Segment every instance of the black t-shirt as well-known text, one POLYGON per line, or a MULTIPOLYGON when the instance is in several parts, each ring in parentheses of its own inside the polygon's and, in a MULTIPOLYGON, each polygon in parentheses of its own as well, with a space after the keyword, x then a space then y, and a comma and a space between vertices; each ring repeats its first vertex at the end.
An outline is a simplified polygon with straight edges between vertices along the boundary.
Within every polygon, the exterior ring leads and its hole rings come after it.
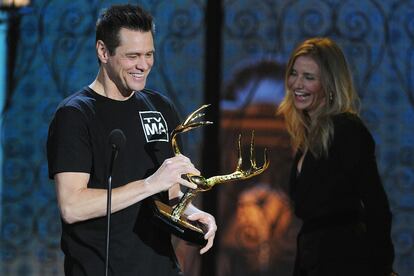
MULTIPOLYGON (((147 89, 137 92, 126 101, 116 101, 100 95, 86 87, 61 102, 50 125, 47 146, 47 152, 50 178, 61 172, 84 172, 90 174, 88 188, 106 189, 108 184, 109 164, 112 151, 108 137, 112 130, 120 129, 126 137, 126 143, 119 152, 114 163, 111 185, 113 189, 133 181, 145 178, 154 172, 166 158, 173 156, 170 140, 170 133, 178 123, 177 113, 170 101, 163 96, 147 89)), ((109 267, 111 275, 179 275, 179 270, 170 239, 170 235, 157 228, 151 221, 149 198, 110 215, 111 217, 111 230, 109 267)), ((68 225, 62 219, 62 233, 61 246, 65 256, 65 274, 70 275, 104 275, 106 225, 106 217, 100 217, 68 225)), ((168 194, 165 192, 158 195, 163 201, 168 201, 168 194)))

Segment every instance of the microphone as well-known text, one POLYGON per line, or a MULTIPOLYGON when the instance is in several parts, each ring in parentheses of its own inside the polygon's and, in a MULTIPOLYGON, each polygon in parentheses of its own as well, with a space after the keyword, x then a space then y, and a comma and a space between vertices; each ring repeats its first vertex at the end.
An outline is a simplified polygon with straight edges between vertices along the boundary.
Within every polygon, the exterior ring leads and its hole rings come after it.
POLYGON ((112 148, 117 150, 119 151, 125 145, 126 139, 126 138, 122 130, 118 129, 113 129, 115 130, 112 130, 109 136, 109 143, 112 147, 112 148))
POLYGON ((112 150, 109 168, 108 180, 107 195, 107 208, 106 212, 107 218, 106 241, 106 245, 105 268, 105 276, 108 276, 109 255, 110 233, 110 228, 111 206, 112 182, 113 165, 118 154, 119 150, 121 150, 125 144, 126 138, 122 130, 118 129, 113 129, 109 135, 109 145, 111 146, 112 150))

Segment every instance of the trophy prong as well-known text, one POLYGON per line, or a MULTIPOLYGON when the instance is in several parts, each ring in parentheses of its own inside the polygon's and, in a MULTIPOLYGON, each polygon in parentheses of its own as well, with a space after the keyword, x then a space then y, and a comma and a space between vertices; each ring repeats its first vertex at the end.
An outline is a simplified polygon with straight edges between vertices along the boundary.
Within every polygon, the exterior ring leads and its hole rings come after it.
POLYGON ((254 170, 256 167, 255 150, 254 135, 254 131, 253 129, 251 137, 250 150, 250 160, 251 166, 254 170))
POLYGON ((236 170, 231 174, 215 176, 211 177, 206 180, 207 184, 206 185, 210 188, 217 184, 223 183, 236 180, 243 180, 251 178, 260 174, 267 169, 270 163, 267 157, 267 151, 265 148, 264 155, 264 162, 261 167, 257 167, 255 159, 254 133, 252 133, 252 139, 250 145, 250 168, 246 170, 242 170, 243 159, 242 161, 241 144, 241 135, 239 135, 238 146, 238 158, 236 170))
POLYGON ((183 123, 182 125, 187 125, 188 123, 189 122, 193 120, 202 116, 204 116, 204 114, 203 112, 201 116, 199 116, 199 112, 204 109, 210 106, 210 104, 207 104, 203 105, 199 108, 190 114, 183 123))
POLYGON ((205 113, 200 113, 200 111, 208 107, 210 105, 208 104, 202 106, 193 112, 187 117, 183 123, 179 125, 172 131, 171 136, 172 146, 175 154, 177 155, 181 153, 177 143, 176 141, 176 137, 179 133, 183 133, 199 127, 212 124, 212 122, 208 121, 195 121, 205 115, 205 113))
POLYGON ((264 165, 266 169, 268 167, 270 163, 268 159, 268 152, 266 147, 264 150, 264 165))
POLYGON ((242 164, 242 160, 241 143, 241 134, 239 134, 238 141, 238 159, 236 169, 236 171, 239 171, 241 168, 242 164))

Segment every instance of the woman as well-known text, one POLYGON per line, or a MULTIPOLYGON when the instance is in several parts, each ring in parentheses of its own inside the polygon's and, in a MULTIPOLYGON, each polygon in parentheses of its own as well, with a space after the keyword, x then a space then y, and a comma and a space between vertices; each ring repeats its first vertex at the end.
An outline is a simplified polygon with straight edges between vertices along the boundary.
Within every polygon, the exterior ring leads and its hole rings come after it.
POLYGON ((391 223, 391 215, 387 198, 378 173, 375 157, 375 147, 373 138, 357 114, 358 104, 358 97, 354 89, 347 63, 341 50, 335 42, 327 38, 313 38, 305 41, 294 50, 288 63, 285 79, 286 93, 278 111, 284 115, 296 155, 292 169, 290 183, 290 192, 296 215, 304 221, 297 240, 297 253, 294 272, 295 276, 353 275, 370 276, 393 275, 392 268, 394 252, 390 235, 391 223))

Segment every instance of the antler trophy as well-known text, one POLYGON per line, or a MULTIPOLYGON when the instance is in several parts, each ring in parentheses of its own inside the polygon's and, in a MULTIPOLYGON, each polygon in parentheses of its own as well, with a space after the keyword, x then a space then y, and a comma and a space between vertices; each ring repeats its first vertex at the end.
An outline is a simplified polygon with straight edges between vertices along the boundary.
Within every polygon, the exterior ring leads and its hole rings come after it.
MULTIPOLYGON (((188 189, 173 208, 155 199, 156 215, 157 220, 172 233, 177 236, 187 241, 201 245, 205 245, 207 241, 204 238, 204 229, 201 223, 188 220, 184 214, 185 209, 198 193, 207 191, 217 184, 225 183, 236 180, 243 180, 251 178, 260 174, 268 168, 269 164, 266 148, 264 152, 264 164, 258 168, 256 164, 254 149, 254 133, 252 133, 250 148, 250 167, 247 171, 242 169, 241 140, 241 135, 239 135, 238 144, 238 161, 236 169, 233 173, 225 175, 214 176, 207 179, 200 175, 188 174, 184 176, 187 180, 197 185, 197 189, 188 189)), ((180 152, 176 139, 177 134, 185 132, 206 125, 212 124, 212 122, 206 121, 196 121, 205 114, 200 112, 210 105, 204 105, 190 114, 184 122, 175 128, 171 135, 172 147, 176 156, 181 153, 180 152)))

